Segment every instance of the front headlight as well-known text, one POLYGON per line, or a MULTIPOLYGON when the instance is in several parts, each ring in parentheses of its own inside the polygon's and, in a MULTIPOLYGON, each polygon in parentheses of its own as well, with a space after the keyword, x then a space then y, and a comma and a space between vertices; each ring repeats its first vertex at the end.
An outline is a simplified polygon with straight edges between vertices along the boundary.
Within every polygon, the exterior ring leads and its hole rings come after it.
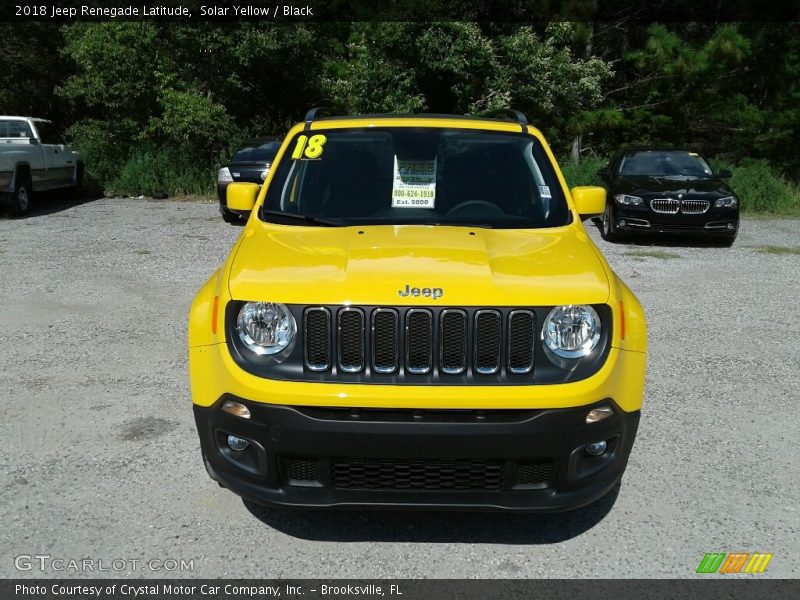
POLYGON ((730 196, 717 199, 714 204, 715 207, 734 208, 737 206, 738 202, 736 196, 730 196))
POLYGON ((228 167, 224 167, 218 170, 218 183, 230 183, 234 181, 232 176, 228 167))
POLYGON ((284 304, 264 302, 247 302, 241 308, 238 315, 236 329, 240 339, 249 350, 260 355, 269 355, 278 353, 286 349, 292 341, 297 331, 296 321, 290 311, 284 304))
POLYGON ((640 197, 624 194, 618 194, 614 197, 618 205, 633 206, 637 206, 643 204, 643 199, 640 197))
POLYGON ((601 323, 598 313, 589 305, 566 305, 553 308, 546 318, 542 330, 542 339, 547 349, 560 358, 575 359, 586 356, 597 346, 601 335, 601 323))

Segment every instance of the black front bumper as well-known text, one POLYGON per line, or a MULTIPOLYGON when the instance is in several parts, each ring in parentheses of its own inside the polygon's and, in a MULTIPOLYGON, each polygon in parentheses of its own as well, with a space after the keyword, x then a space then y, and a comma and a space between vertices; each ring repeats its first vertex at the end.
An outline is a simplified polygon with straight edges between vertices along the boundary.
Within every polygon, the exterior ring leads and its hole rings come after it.
POLYGON ((639 412, 624 413, 610 399, 585 407, 564 409, 487 411, 451 410, 347 409, 267 405, 224 395, 212 408, 193 407, 208 472, 214 479, 246 499, 262 504, 303 507, 365 507, 537 511, 554 512, 575 509, 602 497, 618 483, 626 466, 638 425, 639 412), (225 399, 243 403, 250 409, 251 419, 238 418, 220 410, 225 399), (585 424, 586 415, 594 406, 611 405, 615 414, 601 422, 585 424), (226 445, 229 433, 250 440, 248 449, 236 453, 226 445), (605 440, 609 448, 600 458, 587 455, 585 445, 605 440))
POLYGON ((703 235, 716 237, 735 236, 738 230, 739 220, 739 214, 738 209, 711 207, 707 212, 700 214, 687 214, 679 213, 673 214, 657 213, 644 206, 633 207, 614 205, 613 216, 616 230, 621 233, 630 233, 651 234, 655 233, 703 235))

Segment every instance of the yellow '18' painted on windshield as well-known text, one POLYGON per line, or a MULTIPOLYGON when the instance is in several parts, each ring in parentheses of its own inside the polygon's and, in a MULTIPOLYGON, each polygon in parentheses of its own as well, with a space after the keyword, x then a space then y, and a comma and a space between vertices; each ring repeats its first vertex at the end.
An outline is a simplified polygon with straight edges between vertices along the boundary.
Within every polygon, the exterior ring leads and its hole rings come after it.
POLYGON ((310 137, 303 135, 298 136, 296 144, 291 156, 292 160, 304 159, 317 159, 323 154, 323 147, 327 140, 326 136, 322 134, 318 134, 310 137))

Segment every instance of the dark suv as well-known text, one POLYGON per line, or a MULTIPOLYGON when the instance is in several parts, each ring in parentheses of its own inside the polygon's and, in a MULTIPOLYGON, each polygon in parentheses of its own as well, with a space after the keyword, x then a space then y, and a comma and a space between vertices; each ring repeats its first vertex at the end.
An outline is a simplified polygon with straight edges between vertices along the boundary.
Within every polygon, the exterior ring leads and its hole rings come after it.
POLYGON ((679 233, 700 234, 708 237, 718 245, 730 246, 736 238, 739 220, 739 201, 725 181, 732 174, 726 170, 714 172, 705 159, 697 153, 685 150, 648 148, 630 148, 617 153, 609 162, 608 166, 597 172, 608 188, 606 208, 602 217, 601 232, 604 239, 614 241, 628 234, 679 233))
POLYGON ((230 211, 227 207, 227 186, 233 182, 249 182, 261 185, 266 178, 282 141, 273 138, 260 137, 247 140, 239 146, 228 164, 220 169, 218 175, 217 188, 222 218, 227 222, 233 224, 244 224, 246 219, 236 212, 230 211))

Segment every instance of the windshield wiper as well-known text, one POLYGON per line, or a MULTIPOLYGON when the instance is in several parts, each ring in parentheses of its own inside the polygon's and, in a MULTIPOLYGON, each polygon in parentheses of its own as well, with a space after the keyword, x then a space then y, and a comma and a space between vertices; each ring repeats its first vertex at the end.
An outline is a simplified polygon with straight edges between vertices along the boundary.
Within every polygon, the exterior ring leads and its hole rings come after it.
POLYGON ((448 226, 453 227, 476 228, 481 228, 492 229, 493 225, 485 223, 454 222, 442 221, 425 221, 421 222, 412 222, 407 224, 413 225, 434 226, 448 226))
POLYGON ((291 213, 275 210, 262 209, 261 214, 265 217, 274 217, 277 219, 283 219, 293 221, 301 221, 305 223, 314 225, 338 227, 343 225, 341 221, 314 217, 306 215, 291 213))

